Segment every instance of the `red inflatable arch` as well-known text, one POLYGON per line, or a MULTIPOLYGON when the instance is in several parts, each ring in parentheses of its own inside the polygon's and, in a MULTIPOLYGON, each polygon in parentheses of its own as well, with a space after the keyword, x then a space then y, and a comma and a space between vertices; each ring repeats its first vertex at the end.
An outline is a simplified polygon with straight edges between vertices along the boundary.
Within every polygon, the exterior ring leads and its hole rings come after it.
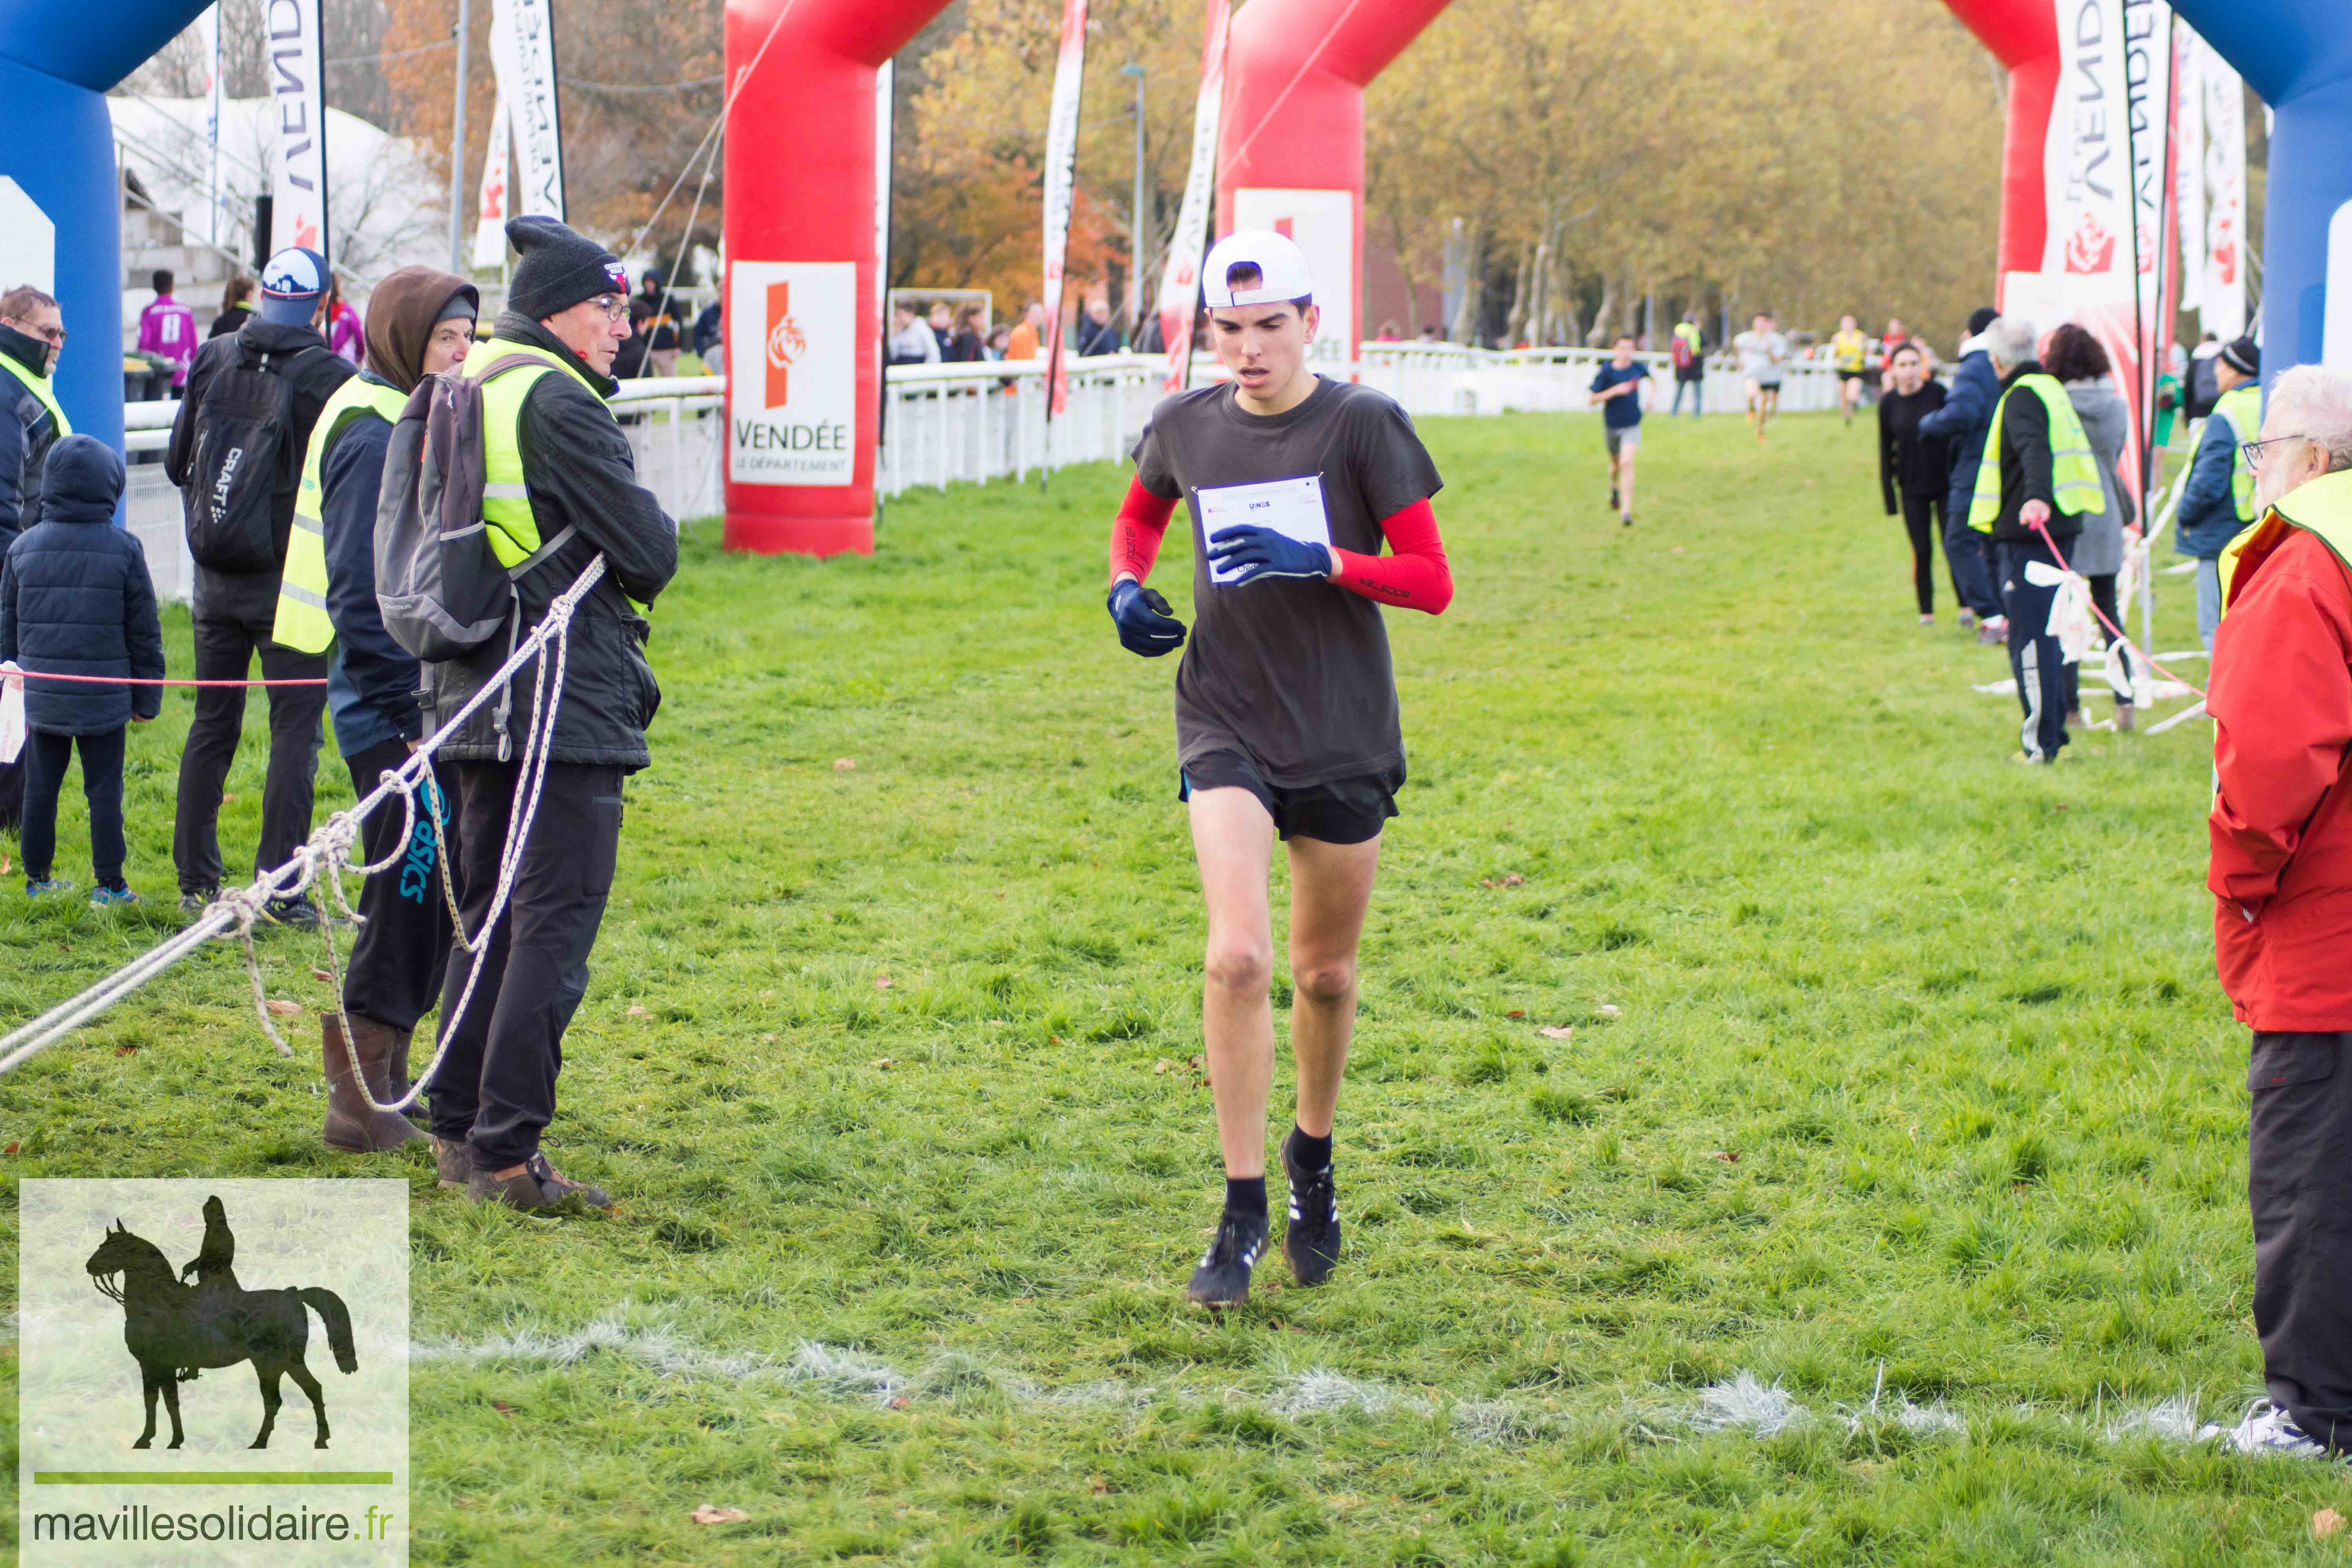
POLYGON ((2062 61, 2052 0, 1948 0, 1951 10, 2011 73, 2004 150, 2000 256, 1996 277, 2037 270, 2042 266, 2047 229, 2043 137, 2054 105, 2062 61))
POLYGON ((1447 0, 1248 0, 1234 19, 1220 137, 1217 228, 1221 234, 1238 227, 1277 228, 1299 241, 1314 271, 1325 321, 1318 358, 1341 370, 1355 358, 1360 334, 1364 173, 1364 89, 1444 8, 1447 0))
POLYGON ((877 70, 946 5, 946 0, 727 0, 726 79, 736 98, 726 138, 725 321, 729 392, 724 544, 732 550, 821 554, 873 551, 874 465, 880 372, 876 89, 877 70))

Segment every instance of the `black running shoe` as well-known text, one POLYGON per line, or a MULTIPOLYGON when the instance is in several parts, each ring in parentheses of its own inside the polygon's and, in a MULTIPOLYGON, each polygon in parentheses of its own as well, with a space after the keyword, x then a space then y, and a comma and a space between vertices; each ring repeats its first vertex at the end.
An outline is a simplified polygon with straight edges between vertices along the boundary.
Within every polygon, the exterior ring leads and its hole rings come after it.
POLYGON ((1612 511, 1620 510, 1620 489, 1612 485, 1608 502, 1608 507, 1612 511))
POLYGON ((1246 1303, 1253 1269, 1267 1238, 1268 1226, 1265 1215, 1239 1214, 1228 1208, 1221 1215, 1214 1239, 1196 1268, 1187 1289, 1192 1302, 1216 1310, 1246 1303))
POLYGON ((1286 1137, 1281 1154, 1290 1190, 1288 1222, 1282 1248, 1297 1284, 1311 1287, 1322 1283, 1339 1260, 1341 1246, 1341 1229, 1331 1166, 1328 1163, 1316 1173, 1304 1170, 1294 1158, 1295 1132, 1286 1137))

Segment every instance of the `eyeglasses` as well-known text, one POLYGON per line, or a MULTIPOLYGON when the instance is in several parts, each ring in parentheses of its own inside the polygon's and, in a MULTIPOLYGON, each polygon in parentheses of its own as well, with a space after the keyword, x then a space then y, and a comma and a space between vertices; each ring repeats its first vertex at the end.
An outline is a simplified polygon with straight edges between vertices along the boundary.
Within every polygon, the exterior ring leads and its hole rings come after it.
POLYGON ((53 346, 61 348, 67 341, 68 333, 62 326, 42 327, 11 321, 4 323, 24 331, 29 335, 46 342, 53 346))
POLYGON ((2263 465, 2265 449, 2286 442, 2307 439, 2300 436, 2285 436, 2242 443, 2240 451, 2250 470, 2257 470, 2263 465))
POLYGON ((618 295, 604 295, 591 301, 602 310, 607 321, 614 321, 622 319, 627 312, 630 304, 625 298, 618 295))

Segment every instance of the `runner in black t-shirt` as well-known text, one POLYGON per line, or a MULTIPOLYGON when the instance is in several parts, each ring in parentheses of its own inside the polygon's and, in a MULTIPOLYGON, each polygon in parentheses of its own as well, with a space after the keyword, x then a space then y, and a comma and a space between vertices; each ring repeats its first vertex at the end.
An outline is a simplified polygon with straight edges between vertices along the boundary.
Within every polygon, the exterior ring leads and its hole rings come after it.
POLYGON ((1215 352, 1233 379, 1163 400, 1136 447, 1137 472, 1111 541, 1109 609, 1126 647, 1150 658, 1174 650, 1186 636, 1164 598, 1143 586, 1178 500, 1187 500, 1193 526, 1196 628, 1174 683, 1181 797, 1187 801, 1208 919, 1202 1026, 1227 1178, 1223 1215, 1189 1287, 1192 1300, 1215 1308, 1242 1303, 1268 1231, 1264 1139, 1273 1059, 1269 871, 1275 839, 1286 842, 1291 872, 1292 1041, 1297 1073, 1297 1120, 1282 1148, 1292 1198, 1284 1255, 1300 1285, 1319 1284, 1339 1258, 1340 1233, 1332 1169, 1332 1122, 1357 1005, 1357 948, 1375 878, 1381 837, 1406 772, 1381 604, 1441 613, 1453 585, 1429 500, 1443 483, 1402 409, 1376 390, 1317 376, 1305 362, 1319 320, 1304 257, 1286 236, 1243 230, 1213 247, 1202 273, 1215 352))
POLYGON ((1593 400, 1601 405, 1604 418, 1604 442, 1611 480, 1609 508, 1620 513, 1623 526, 1633 526, 1636 455, 1641 442, 1642 393, 1650 372, 1634 359, 1635 342, 1632 334, 1620 334, 1614 342, 1612 361, 1600 366, 1589 390, 1593 400))

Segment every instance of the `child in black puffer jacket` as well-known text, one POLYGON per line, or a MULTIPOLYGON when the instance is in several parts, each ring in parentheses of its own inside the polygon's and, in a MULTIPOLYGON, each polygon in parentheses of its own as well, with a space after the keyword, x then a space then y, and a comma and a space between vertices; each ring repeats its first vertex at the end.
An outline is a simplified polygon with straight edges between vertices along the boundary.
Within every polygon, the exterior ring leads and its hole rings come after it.
POLYGON ((124 484, 124 464, 110 447, 89 436, 72 436, 52 448, 43 477, 41 522, 18 537, 0 563, 0 660, 15 660, 25 672, 27 769, 21 841, 28 897, 68 891, 72 884, 52 879, 57 807, 65 773, 78 744, 90 821, 95 905, 142 902, 124 882, 123 770, 127 725, 153 720, 160 711, 161 687, 116 683, 128 678, 158 682, 165 673, 155 595, 139 542, 111 523, 124 484), (115 681, 41 680, 44 674, 113 677, 115 681))

